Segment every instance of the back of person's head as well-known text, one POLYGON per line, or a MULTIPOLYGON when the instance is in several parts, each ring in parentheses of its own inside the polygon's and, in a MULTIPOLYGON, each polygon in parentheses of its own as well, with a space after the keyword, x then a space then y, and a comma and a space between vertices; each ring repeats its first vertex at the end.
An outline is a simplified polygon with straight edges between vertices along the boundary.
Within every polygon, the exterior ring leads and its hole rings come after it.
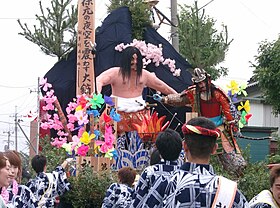
POLYGON ((151 154, 150 161, 150 165, 154 165, 159 163, 161 160, 160 154, 158 150, 159 149, 154 149, 152 153, 151 154))
POLYGON ((271 168, 270 173, 270 187, 272 187, 275 182, 275 181, 279 176, 280 178, 280 164, 278 165, 277 165, 271 168))
POLYGON ((36 155, 32 158, 31 163, 32 167, 36 173, 38 173, 43 172, 46 165, 47 161, 46 157, 43 155, 36 155))
POLYGON ((118 175, 118 176, 120 183, 125 184, 126 184, 131 187, 132 187, 132 183, 133 184, 137 173, 136 170, 130 167, 124 167, 120 169, 119 168, 118 175))
POLYGON ((137 77, 136 81, 138 81, 142 75, 143 63, 141 52, 140 53, 139 49, 133 46, 127 46, 122 52, 120 67, 120 73, 122 76, 123 80, 128 79, 130 79, 131 75, 131 62, 133 59, 133 55, 136 54, 137 56, 137 62, 136 66, 137 77))
POLYGON ((184 137, 185 143, 186 143, 192 157, 204 159, 210 157, 210 156, 213 151, 216 144, 216 141, 219 136, 220 138, 220 132, 212 121, 204 117, 196 117, 198 118, 193 118, 183 125, 182 130, 184 137))
POLYGON ((17 181, 20 183, 22 175, 22 161, 20 155, 17 151, 13 150, 8 150, 4 152, 5 155, 8 159, 11 165, 17 168, 18 168, 17 181))
POLYGON ((172 161, 177 160, 179 156, 182 149, 182 139, 179 133, 174 130, 170 129, 166 129, 158 134, 155 144, 161 156, 164 160, 172 161))

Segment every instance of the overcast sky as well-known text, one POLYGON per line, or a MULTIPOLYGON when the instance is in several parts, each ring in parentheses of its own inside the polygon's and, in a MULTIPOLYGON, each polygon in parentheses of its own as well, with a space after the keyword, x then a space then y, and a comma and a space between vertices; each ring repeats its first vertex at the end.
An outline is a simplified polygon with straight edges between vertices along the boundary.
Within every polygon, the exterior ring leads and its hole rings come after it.
MULTIPOLYGON (((24 116, 30 111, 35 112, 37 103, 36 100, 36 92, 38 77, 43 77, 56 62, 56 58, 47 56, 41 52, 39 47, 17 34, 22 31, 17 22, 18 19, 32 27, 35 23, 35 14, 40 14, 39 5, 38 0, 16 0, 12 1, 2 1, 0 9, 0 24, 1 28, 0 39, 1 66, 0 87, 1 92, 0 109, 0 151, 2 150, 10 132, 10 139, 14 141, 14 116, 16 107, 19 116, 25 121, 21 123, 28 136, 29 134, 29 124, 24 116)), ((254 56, 257 55, 257 49, 260 42, 266 39, 270 41, 277 39, 280 30, 279 25, 280 15, 279 11, 280 5, 280 0, 259 1, 251 0, 215 0, 205 7, 207 15, 217 20, 217 29, 222 23, 228 26, 229 37, 234 39, 231 45, 225 61, 222 65, 229 68, 229 76, 220 80, 220 84, 228 82, 232 79, 239 80, 244 82, 250 78, 252 74, 249 61, 254 61, 254 56)), ((105 4, 109 0, 96 0, 96 27, 106 16, 106 9, 105 4)), ((161 0, 156 7, 170 18, 170 1, 166 0, 161 0)), ((170 36, 170 27, 164 26, 158 30, 161 35, 168 39, 170 36)), ((26 143, 23 135, 20 131, 18 134, 19 142, 19 150, 27 150, 24 144, 26 143)), ((178 4, 185 3, 191 5, 195 1, 191 0, 178 0, 178 4)), ((201 7, 211 1, 199 0, 198 3, 201 7)), ((48 5, 51 0, 42 0, 43 5, 48 5)), ((12 144, 11 148, 15 148, 12 144)))

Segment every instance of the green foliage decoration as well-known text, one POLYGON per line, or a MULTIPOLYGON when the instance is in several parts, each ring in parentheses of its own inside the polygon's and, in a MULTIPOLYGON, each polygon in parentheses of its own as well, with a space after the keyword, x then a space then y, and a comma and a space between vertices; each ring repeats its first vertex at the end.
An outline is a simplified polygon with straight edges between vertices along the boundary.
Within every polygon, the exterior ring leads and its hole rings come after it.
POLYGON ((151 25, 150 14, 150 9, 148 5, 142 2, 144 1, 140 0, 110 0, 110 5, 107 5, 108 10, 108 14, 109 13, 113 10, 123 6, 127 6, 129 9, 131 13, 132 17, 132 38, 135 39, 139 40, 143 40, 143 34, 144 30, 147 25, 151 25))
POLYGON ((72 0, 51 0, 51 8, 47 7, 45 11, 43 7, 41 1, 39 1, 41 15, 35 15, 36 19, 39 23, 39 26, 34 25, 33 27, 34 31, 31 30, 26 23, 23 24, 18 18, 18 22, 23 32, 21 32, 18 34, 24 36, 28 40, 34 43, 39 46, 42 51, 47 55, 58 57, 58 61, 62 58, 67 56, 72 49, 76 46, 77 32, 75 28, 78 21, 78 14, 77 5, 71 5, 72 0))
POLYGON ((216 66, 223 61, 230 45, 233 40, 228 40, 228 31, 226 25, 222 25, 222 31, 218 32, 215 28, 215 20, 206 15, 204 9, 199 9, 198 5, 196 0, 194 6, 189 6, 185 4, 180 6, 179 23, 178 34, 179 32, 179 44, 180 52, 189 62, 195 69, 196 67, 205 69, 212 77, 213 80, 215 80, 221 76, 227 75, 228 69, 224 67, 220 66, 216 66))
POLYGON ((280 113, 280 56, 280 35, 277 40, 270 42, 266 40, 261 43, 258 49, 258 54, 255 58, 256 63, 252 63, 252 67, 254 67, 253 76, 254 80, 258 81, 260 87, 263 95, 267 103, 272 105, 274 114, 277 115, 280 113))
POLYGON ((62 163, 67 157, 65 150, 62 148, 54 148, 51 144, 50 138, 47 136, 44 138, 40 138, 40 145, 42 148, 40 154, 45 156, 47 159, 47 172, 50 172, 54 170, 58 165, 62 164, 62 163))
POLYGON ((269 189, 269 170, 266 165, 268 165, 264 162, 260 162, 256 163, 249 163, 244 171, 243 176, 239 178, 238 183, 238 187, 244 195, 248 201, 250 200, 256 195, 263 190, 268 189, 269 189))
POLYGON ((116 182, 116 173, 107 171, 103 172, 102 171, 98 172, 93 171, 91 167, 87 166, 82 169, 78 176, 74 177, 74 176, 68 177, 71 184, 71 190, 65 194, 62 198, 63 201, 70 202, 74 208, 78 208, 85 207, 83 208, 101 207, 104 198, 107 190, 112 183, 116 182))

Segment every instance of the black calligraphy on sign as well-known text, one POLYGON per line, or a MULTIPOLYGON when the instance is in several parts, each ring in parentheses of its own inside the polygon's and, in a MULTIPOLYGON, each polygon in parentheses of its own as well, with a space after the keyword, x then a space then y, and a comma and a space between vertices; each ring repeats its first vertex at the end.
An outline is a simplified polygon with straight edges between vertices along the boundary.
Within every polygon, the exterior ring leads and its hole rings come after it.
POLYGON ((93 57, 91 51, 91 43, 93 43, 94 33, 94 15, 93 17, 94 11, 93 12, 94 4, 94 0, 82 0, 79 6, 78 32, 77 43, 77 94, 91 94, 93 91, 93 79, 94 75, 93 74, 93 57))
POLYGON ((226 208, 225 204, 224 207, 220 201, 218 204, 217 203, 215 207, 218 208, 226 208))

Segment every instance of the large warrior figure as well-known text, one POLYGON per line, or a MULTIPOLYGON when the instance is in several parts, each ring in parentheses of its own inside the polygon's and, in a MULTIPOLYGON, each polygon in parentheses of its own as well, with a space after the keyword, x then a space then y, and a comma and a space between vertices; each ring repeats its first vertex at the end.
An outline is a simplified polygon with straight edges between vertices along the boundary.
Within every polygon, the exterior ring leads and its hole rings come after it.
POLYGON ((233 135, 233 131, 238 131, 238 128, 236 128, 236 118, 233 117, 232 111, 234 107, 227 95, 220 89, 214 85, 211 81, 210 75, 206 73, 203 69, 196 68, 194 71, 193 79, 194 84, 180 94, 170 94, 166 96, 161 96, 157 94, 153 96, 155 100, 160 101, 166 104, 174 106, 185 106, 189 105, 192 107, 192 111, 198 113, 198 116, 202 116, 208 118, 213 121, 216 125, 222 132, 222 134, 219 142, 222 147, 221 151, 217 151, 218 156, 224 167, 226 169, 237 174, 238 175, 242 174, 242 171, 246 165, 246 162, 242 156, 236 140, 233 135))

